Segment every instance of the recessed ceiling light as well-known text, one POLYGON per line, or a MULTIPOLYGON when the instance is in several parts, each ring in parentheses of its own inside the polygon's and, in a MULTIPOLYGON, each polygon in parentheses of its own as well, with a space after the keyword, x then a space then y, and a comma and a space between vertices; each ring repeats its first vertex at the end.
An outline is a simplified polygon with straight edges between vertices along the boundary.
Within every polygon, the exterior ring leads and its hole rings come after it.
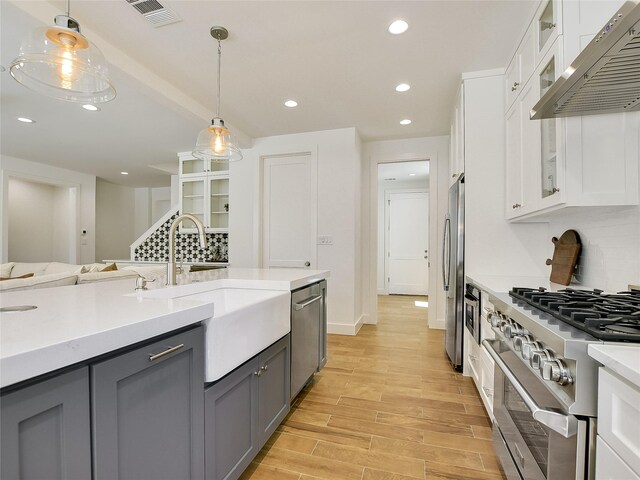
POLYGON ((416 176, 416 174, 414 173, 409 173, 409 176, 416 176))
POLYGON ((35 123, 35 121, 29 118, 23 117, 18 117, 17 120, 24 123, 35 123))
POLYGON ((413 122, 409 119, 404 119, 400 121, 400 124, 403 125, 408 125, 412 123, 413 122))
POLYGON ((94 105, 90 104, 85 104, 81 106, 86 110, 91 111, 99 111, 100 109, 100 108, 94 105))
POLYGON ((123 175, 128 175, 129 173, 125 171, 121 171, 120 174, 123 175))
POLYGON ((408 24, 406 21, 402 20, 397 20, 393 22, 392 22, 388 28, 389 33, 395 34, 395 35, 404 33, 408 28, 408 24))
POLYGON ((396 91, 401 92, 405 92, 409 90, 411 88, 410 85, 403 83, 396 86, 396 91))
POLYGON ((285 101, 284 105, 290 108, 292 108, 298 106, 298 104, 296 101, 292 100, 288 100, 286 101, 285 101))

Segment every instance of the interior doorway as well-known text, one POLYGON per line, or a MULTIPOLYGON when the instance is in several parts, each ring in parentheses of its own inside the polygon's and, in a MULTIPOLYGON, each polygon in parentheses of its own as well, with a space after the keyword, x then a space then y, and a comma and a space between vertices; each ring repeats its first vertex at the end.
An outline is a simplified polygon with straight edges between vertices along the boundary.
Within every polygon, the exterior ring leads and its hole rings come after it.
POLYGON ((10 177, 8 183, 7 211, 8 217, 8 260, 20 262, 49 262, 76 263, 76 247, 75 236, 77 217, 77 188, 53 184, 15 177, 10 177))
POLYGON ((378 294, 427 295, 429 286, 429 160, 417 161, 385 163, 378 164, 378 294))

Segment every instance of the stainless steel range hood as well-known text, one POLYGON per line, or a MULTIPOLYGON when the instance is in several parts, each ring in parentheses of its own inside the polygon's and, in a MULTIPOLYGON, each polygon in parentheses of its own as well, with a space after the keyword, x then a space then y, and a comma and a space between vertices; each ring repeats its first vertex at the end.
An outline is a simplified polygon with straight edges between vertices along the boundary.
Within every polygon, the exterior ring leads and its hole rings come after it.
POLYGON ((531 119, 535 119, 636 111, 640 110, 640 0, 634 0, 625 2, 615 15, 602 29, 543 96, 530 112, 531 119))

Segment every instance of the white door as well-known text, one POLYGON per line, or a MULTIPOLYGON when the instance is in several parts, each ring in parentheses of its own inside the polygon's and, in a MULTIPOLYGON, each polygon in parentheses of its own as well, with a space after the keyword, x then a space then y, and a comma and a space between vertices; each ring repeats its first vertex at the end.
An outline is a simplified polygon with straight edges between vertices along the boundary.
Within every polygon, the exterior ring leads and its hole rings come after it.
POLYGON ((316 166, 315 157, 312 153, 265 157, 263 163, 262 268, 280 267, 316 268, 317 193, 316 166))
POLYGON ((405 193, 389 193, 387 200, 387 249, 386 256, 388 293, 393 294, 413 294, 426 295, 428 291, 428 249, 429 201, 427 192, 407 192, 405 193))

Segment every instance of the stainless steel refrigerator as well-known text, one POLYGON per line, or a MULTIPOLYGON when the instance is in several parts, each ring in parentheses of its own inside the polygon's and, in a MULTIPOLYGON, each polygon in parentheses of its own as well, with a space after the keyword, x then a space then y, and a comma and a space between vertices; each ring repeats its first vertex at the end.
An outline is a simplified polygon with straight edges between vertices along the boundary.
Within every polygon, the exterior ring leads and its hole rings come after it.
POLYGON ((443 282, 446 295, 445 314, 445 344, 446 352, 453 367, 457 370, 462 370, 464 315, 464 219, 465 215, 464 200, 465 190, 464 175, 463 173, 449 189, 448 212, 445 223, 443 242, 443 282))

